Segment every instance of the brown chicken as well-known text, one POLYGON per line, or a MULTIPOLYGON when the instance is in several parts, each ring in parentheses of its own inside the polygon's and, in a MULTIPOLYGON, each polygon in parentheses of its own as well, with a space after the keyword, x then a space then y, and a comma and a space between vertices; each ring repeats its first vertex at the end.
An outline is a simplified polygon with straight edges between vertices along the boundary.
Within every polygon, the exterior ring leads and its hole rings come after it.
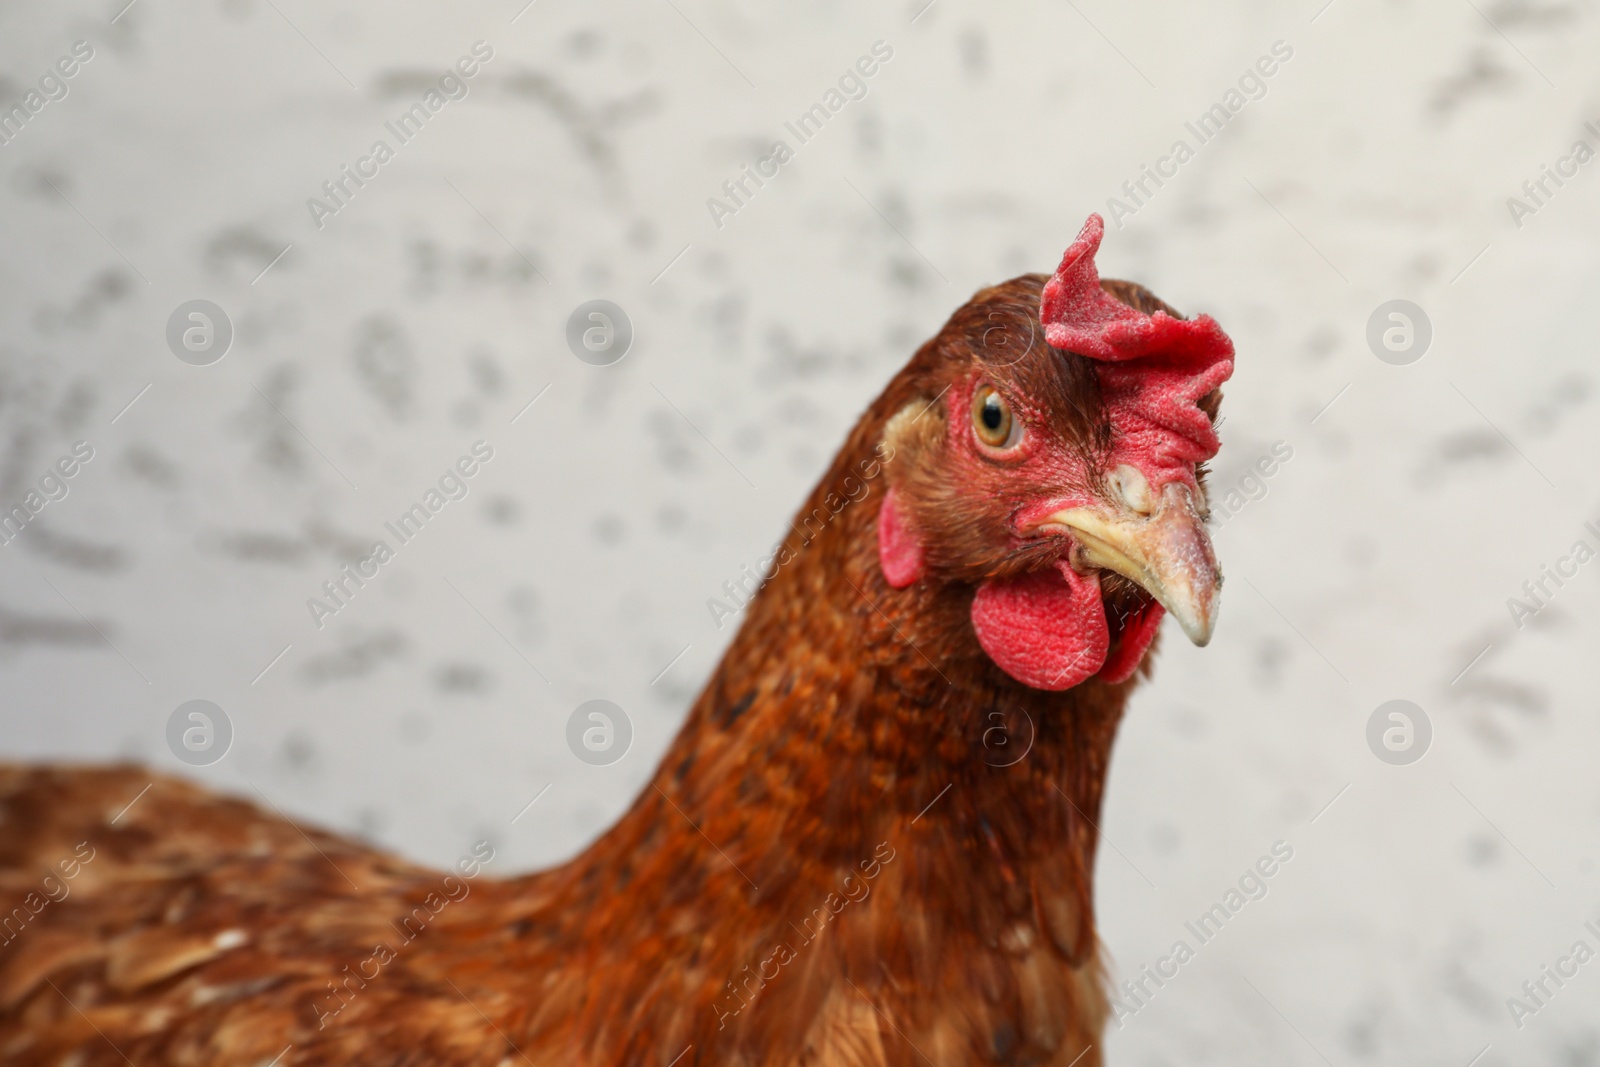
POLYGON ((1213 426, 1233 349, 1212 319, 1183 320, 1141 286, 1097 278, 1100 219, 1092 217, 1053 278, 1031 274, 979 292, 909 362, 860 420, 790 528, 731 645, 652 780, 626 815, 585 853, 556 869, 498 881, 486 875, 487 847, 438 872, 139 768, 4 768, 0 786, 0 1063, 18 1067, 529 1065, 535 1066, 1098 1064, 1107 1004, 1091 899, 1097 825, 1111 742, 1164 610, 1199 644, 1209 637, 1220 578, 1204 526, 1203 464, 1218 447, 1213 426))

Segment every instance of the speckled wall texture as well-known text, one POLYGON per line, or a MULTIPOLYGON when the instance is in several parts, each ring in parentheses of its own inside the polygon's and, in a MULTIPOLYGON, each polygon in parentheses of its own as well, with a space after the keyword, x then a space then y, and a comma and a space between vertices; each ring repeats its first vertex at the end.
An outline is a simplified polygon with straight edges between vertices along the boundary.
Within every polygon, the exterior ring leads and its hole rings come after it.
POLYGON ((1117 3, 739 5, 710 0, 393 5, 295 0, 76 0, 0 10, 0 501, 0 721, 8 758, 144 761, 440 865, 487 837, 513 871, 573 855, 629 804, 734 630, 736 598, 867 401, 975 288, 1054 265, 1091 210, 1107 216, 1101 272, 1144 282, 1182 310, 1216 315, 1239 349, 1221 431, 1217 546, 1229 578, 1217 639, 1200 651, 1167 634, 1155 679, 1133 701, 1110 778, 1098 874, 1101 926, 1120 979, 1176 971, 1109 1032, 1111 1063, 1600 1064, 1600 974, 1583 967, 1530 1015, 1507 1006, 1600 920, 1597 658, 1595 317, 1600 211, 1600 13, 1576 1, 1117 3), (1234 891, 1249 902, 1200 947, 1187 927, 1234 891), (227 730, 225 757, 195 756, 227 730))

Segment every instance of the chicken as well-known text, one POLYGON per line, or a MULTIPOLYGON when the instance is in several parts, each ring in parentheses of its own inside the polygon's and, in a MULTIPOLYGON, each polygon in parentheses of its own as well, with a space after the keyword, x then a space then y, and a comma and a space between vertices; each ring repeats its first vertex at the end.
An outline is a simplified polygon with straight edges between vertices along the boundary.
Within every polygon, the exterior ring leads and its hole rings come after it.
POLYGON ((1163 613, 1201 645, 1211 634, 1221 577, 1204 526, 1203 466, 1219 447, 1213 426, 1233 347, 1212 318, 1183 319, 1141 286, 1097 277, 1101 220, 1092 215, 1054 276, 1028 275, 979 292, 922 348, 866 412, 793 522, 731 644, 648 786, 621 820, 584 853, 557 869, 498 880, 487 844, 440 872, 140 768, 8 767, 0 775, 0 1063, 21 1067, 413 1065, 809 1065, 1098 1064, 1107 1004, 1091 894, 1099 814, 1111 745, 1128 696, 1144 675, 1163 613))

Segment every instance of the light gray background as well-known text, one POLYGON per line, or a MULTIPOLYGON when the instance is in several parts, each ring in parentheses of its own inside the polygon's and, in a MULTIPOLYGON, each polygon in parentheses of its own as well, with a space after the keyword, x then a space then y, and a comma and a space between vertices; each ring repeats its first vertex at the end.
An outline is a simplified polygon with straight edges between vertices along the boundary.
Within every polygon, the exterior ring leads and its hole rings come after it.
POLYGON ((0 156, 0 504, 8 507, 79 438, 97 457, 0 558, 0 704, 6 755, 33 760, 136 758, 438 864, 487 834, 506 874, 572 856, 631 802, 733 630, 714 627, 705 600, 765 553, 866 402, 974 288, 1055 263, 1080 226, 1280 38, 1295 52, 1255 101, 1122 228, 1109 228, 1100 266, 1222 321, 1239 348, 1214 484, 1226 489, 1280 439, 1295 455, 1216 537, 1230 580, 1216 642, 1196 651, 1169 632, 1156 677, 1132 702, 1109 783, 1098 885, 1102 934, 1120 975, 1153 960, 1280 838, 1296 851, 1270 888, 1109 1041, 1113 1064, 1455 1064, 1600 1063, 1600 962, 1591 963, 1519 1031, 1504 1002, 1599 920, 1595 562, 1525 629, 1514 629, 1505 601, 1596 520, 1594 314, 1600 162, 1590 163, 1519 229, 1505 203, 1600 118, 1600 17, 1590 4, 1500 0, 1173 5, 1109 3, 736 5, 708 0, 422 4, 115 0, 0 10, 0 103, 7 106, 79 38, 97 54, 0 156), (304 603, 479 438, 495 460, 321 632, 304 603), (479 38, 496 49, 481 75, 320 231, 304 203, 479 38), (591 368, 565 349, 568 312, 594 296, 626 307, 638 337, 621 364, 591 368), (198 296, 227 308, 238 336, 220 364, 185 366, 163 342, 168 313, 198 296), (226 708, 237 738, 215 767, 188 769, 165 748, 167 715, 195 697, 226 708), (634 749, 610 768, 580 764, 563 741, 571 709, 600 696, 628 709, 634 749), (1412 767, 1386 766, 1365 745, 1367 716, 1393 697, 1417 701, 1433 720, 1433 750, 1412 767), (1415 366, 1381 364, 1364 342, 1370 311, 1396 297, 1426 308, 1435 340, 1415 366), (869 90, 803 147, 783 130, 879 39, 895 49, 869 90), (719 231, 704 202, 780 136, 797 156, 719 231))

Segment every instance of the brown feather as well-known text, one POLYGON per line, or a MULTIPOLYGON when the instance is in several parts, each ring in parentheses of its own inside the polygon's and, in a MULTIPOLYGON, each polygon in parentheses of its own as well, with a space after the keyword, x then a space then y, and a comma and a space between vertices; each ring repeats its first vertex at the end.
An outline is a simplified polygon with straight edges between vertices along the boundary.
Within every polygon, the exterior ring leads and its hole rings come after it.
MULTIPOLYGON (((1093 915, 1094 833, 1111 746, 1132 682, 1051 693, 1025 688, 997 669, 976 645, 968 618, 974 579, 1037 562, 992 548, 990 520, 965 515, 934 469, 942 437, 941 386, 977 359, 999 366, 1049 403, 1038 415, 1091 455, 1108 441, 1093 375, 1080 358, 1048 349, 1036 327, 1040 275, 979 292, 911 361, 866 412, 790 526, 784 562, 754 598, 741 628, 649 785, 623 818, 582 855, 557 869, 505 880, 456 877, 466 896, 441 899, 445 875, 138 768, 0 767, 0 909, 0 952, 0 1061, 19 1067, 157 1065, 372 1065, 860 1065, 989 1063, 1098 1065, 1106 1006, 1093 915), (876 513, 890 483, 956 532, 934 563, 940 579, 890 589, 877 565, 876 513), (987 762, 984 735, 992 711, 1033 737, 1027 758, 1003 768, 987 762), (32 911, 47 874, 70 891, 32 911)), ((1117 298, 1148 309, 1166 307, 1137 285, 1105 283, 1117 298)))

